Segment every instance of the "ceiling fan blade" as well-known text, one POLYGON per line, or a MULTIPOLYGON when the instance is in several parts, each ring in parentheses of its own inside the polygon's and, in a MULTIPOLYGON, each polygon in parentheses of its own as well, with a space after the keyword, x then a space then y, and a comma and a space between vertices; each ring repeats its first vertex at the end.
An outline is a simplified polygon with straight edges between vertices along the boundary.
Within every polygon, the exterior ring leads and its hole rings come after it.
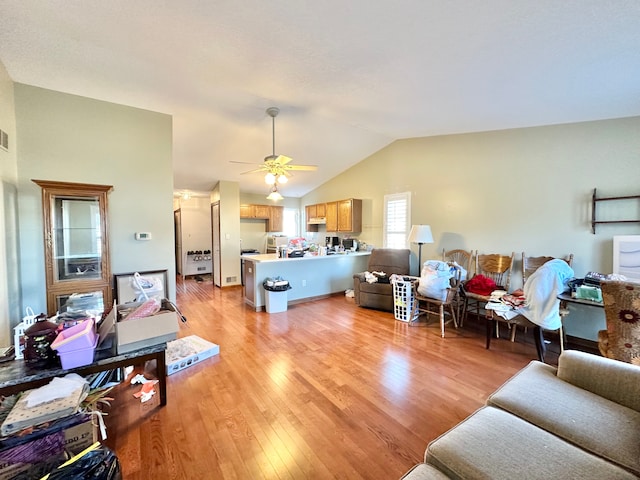
POLYGON ((249 162, 235 161, 231 160, 233 161, 229 161, 229 163, 239 164, 254 165, 262 165, 259 163, 253 162, 249 162))
POLYGON ((315 171, 319 168, 315 165, 287 165, 286 168, 288 170, 309 171, 315 171))
POLYGON ((241 175, 255 173, 262 172, 266 170, 265 168, 261 167, 249 171, 243 172, 241 172, 241 175))
POLYGON ((279 155, 275 158, 275 162, 279 163, 281 165, 285 165, 292 161, 292 158, 288 157, 284 155, 279 155))

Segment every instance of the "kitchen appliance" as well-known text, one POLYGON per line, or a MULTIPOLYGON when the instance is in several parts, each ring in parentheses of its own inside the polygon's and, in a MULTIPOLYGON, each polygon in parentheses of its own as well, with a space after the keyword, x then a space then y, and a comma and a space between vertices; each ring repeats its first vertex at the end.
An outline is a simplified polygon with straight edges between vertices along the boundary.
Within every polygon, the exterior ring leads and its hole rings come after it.
POLYGON ((340 245, 340 241, 339 237, 335 236, 329 236, 325 237, 325 242, 326 246, 330 248, 339 246, 340 245))
POLYGON ((358 243, 356 239, 344 239, 342 240, 342 244, 346 252, 347 251, 356 251, 358 247, 358 243))
POLYGON ((281 246, 285 246, 288 244, 289 240, 287 236, 274 235, 270 235, 268 236, 267 237, 267 248, 274 249, 276 249, 281 246))

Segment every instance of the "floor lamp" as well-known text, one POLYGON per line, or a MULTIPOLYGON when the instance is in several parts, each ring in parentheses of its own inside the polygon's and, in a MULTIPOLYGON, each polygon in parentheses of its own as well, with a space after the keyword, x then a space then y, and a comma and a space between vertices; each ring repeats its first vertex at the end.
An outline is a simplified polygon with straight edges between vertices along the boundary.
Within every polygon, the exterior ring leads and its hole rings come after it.
POLYGON ((419 247, 418 276, 420 276, 421 272, 421 248, 424 243, 433 243, 433 238, 431 230, 429 225, 413 225, 410 232, 408 239, 410 243, 417 243, 419 247))

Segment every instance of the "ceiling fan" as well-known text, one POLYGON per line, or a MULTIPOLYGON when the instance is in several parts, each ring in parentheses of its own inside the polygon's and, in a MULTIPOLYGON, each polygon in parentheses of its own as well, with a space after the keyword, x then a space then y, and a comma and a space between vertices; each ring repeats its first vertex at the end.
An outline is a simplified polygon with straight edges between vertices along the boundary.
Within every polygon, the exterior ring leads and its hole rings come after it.
MULTIPOLYGON (((263 163, 257 168, 240 174, 247 174, 261 172, 266 172, 265 178, 265 182, 270 185, 277 183, 286 183, 289 177, 293 175, 290 172, 294 170, 301 171, 313 171, 317 170, 317 166, 313 165, 293 165, 289 163, 293 160, 285 155, 276 155, 275 150, 275 118, 280 112, 279 108, 275 107, 270 107, 265 111, 272 119, 272 154, 265 157, 263 163)), ((251 164, 248 162, 230 161, 232 163, 251 164)))

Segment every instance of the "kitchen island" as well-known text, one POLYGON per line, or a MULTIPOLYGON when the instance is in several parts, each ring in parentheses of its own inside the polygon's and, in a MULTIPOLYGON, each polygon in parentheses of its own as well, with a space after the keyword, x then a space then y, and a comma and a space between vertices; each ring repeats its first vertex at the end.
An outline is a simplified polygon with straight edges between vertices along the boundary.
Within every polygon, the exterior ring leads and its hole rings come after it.
POLYGON ((287 303, 296 303, 318 299, 336 293, 343 293, 348 289, 353 289, 353 274, 366 271, 368 266, 370 252, 350 252, 331 255, 315 256, 308 255, 300 258, 278 258, 278 254, 243 255, 244 265, 245 293, 245 302, 260 312, 265 305, 265 292, 262 284, 265 279, 279 276, 288 281, 292 288, 287 291, 287 303))

